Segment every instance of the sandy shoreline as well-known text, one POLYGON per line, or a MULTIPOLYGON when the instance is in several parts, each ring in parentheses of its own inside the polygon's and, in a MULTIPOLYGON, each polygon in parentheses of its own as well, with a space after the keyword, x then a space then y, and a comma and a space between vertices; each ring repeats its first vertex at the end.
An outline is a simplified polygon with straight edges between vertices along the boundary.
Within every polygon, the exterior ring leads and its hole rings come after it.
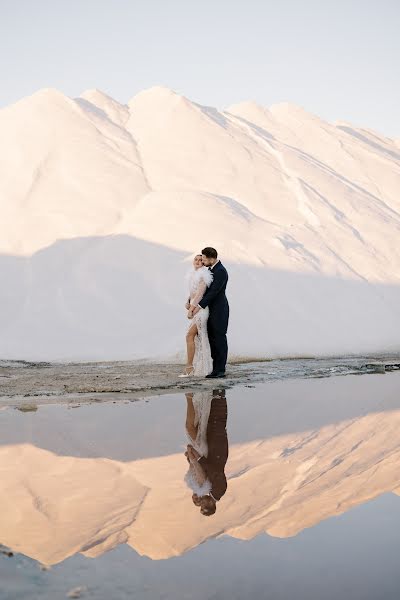
POLYGON ((212 389, 216 385, 227 388, 239 385, 251 387, 256 384, 281 379, 369 373, 383 373, 400 368, 400 357, 392 356, 320 359, 300 359, 231 363, 227 365, 226 378, 209 380, 202 378, 179 379, 178 375, 182 372, 182 364, 132 362, 127 361, 75 363, 31 363, 23 361, 0 361, 0 406, 32 407, 41 404, 68 403, 116 400, 132 400, 152 395, 159 395, 185 390, 212 389))

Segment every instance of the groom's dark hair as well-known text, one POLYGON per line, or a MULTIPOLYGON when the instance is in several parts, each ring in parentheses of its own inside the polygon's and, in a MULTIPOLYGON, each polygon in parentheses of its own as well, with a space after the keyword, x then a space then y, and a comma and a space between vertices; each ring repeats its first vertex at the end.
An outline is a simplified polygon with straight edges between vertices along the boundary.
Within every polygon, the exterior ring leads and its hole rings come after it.
POLYGON ((217 258, 218 254, 216 249, 211 247, 206 247, 201 251, 203 255, 207 257, 208 258, 217 258))

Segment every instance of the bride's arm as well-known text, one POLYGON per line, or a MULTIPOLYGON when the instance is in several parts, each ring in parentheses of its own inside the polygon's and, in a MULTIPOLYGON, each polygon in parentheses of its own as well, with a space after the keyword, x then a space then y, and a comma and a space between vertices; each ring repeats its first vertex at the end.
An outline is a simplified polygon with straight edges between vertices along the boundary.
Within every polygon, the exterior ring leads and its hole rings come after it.
POLYGON ((196 461, 194 462, 196 463, 192 463, 192 465, 194 469, 196 479, 199 485, 202 486, 206 480, 207 478, 205 473, 203 469, 200 464, 196 461))
POLYGON ((195 475, 197 481, 200 486, 203 485, 207 478, 207 476, 203 468, 199 463, 194 452, 195 452, 193 448, 192 449, 188 451, 188 455, 190 462, 191 465, 194 471, 195 475))
POLYGON ((190 306, 195 308, 203 297, 207 288, 207 283, 202 278, 199 283, 195 294, 191 300, 190 302, 190 306))

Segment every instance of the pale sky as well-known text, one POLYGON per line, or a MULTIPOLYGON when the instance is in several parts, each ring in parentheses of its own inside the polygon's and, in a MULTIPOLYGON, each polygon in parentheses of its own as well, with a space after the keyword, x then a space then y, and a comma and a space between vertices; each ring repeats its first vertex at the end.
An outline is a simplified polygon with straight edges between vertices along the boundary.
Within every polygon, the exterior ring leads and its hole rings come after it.
POLYGON ((253 100, 266 106, 285 101, 297 104, 327 120, 344 119, 356 125, 375 129, 391 137, 400 137, 400 85, 399 81, 400 33, 400 0, 0 0, 0 108, 44 87, 54 87, 72 97, 80 95, 84 90, 97 87, 121 102, 126 102, 140 90, 156 85, 165 85, 197 102, 223 108, 244 100, 253 100))

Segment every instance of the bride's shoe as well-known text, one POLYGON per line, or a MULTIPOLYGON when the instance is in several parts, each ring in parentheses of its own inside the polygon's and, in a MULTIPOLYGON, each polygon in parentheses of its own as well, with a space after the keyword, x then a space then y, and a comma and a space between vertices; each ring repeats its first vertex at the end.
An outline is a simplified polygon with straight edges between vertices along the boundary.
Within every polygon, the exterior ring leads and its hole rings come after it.
POLYGON ((194 367, 192 366, 185 368, 185 373, 181 374, 177 377, 182 378, 183 378, 192 376, 194 371, 194 367))

